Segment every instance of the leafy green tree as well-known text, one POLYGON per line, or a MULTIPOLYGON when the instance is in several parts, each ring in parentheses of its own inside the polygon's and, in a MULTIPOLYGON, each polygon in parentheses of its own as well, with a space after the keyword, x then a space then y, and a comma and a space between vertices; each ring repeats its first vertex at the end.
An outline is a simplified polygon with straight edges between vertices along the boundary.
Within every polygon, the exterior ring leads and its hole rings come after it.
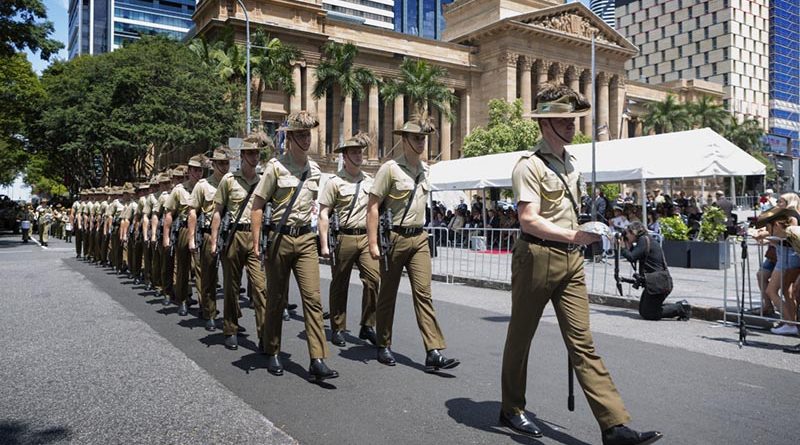
POLYGON ((406 58, 400 65, 400 76, 398 80, 391 79, 382 86, 381 92, 387 104, 392 103, 398 95, 403 95, 406 99, 410 100, 415 114, 421 116, 426 114, 429 104, 436 109, 452 123, 455 119, 453 109, 457 102, 455 94, 444 84, 443 80, 447 75, 447 70, 420 59, 412 59, 406 58))
POLYGON ((465 138, 463 148, 464 157, 471 157, 498 153, 518 151, 531 149, 540 137, 540 131, 537 123, 522 117, 523 112, 522 101, 518 99, 510 103, 500 99, 494 99, 489 102, 489 123, 487 128, 478 127, 465 138))
POLYGON ((676 97, 670 94, 663 102, 654 102, 646 104, 647 111, 643 117, 643 125, 645 132, 653 131, 657 134, 667 133, 689 129, 691 126, 691 119, 685 106, 677 101, 676 97))
POLYGON ((226 83, 204 68, 198 57, 185 44, 161 37, 148 37, 107 54, 91 57, 79 57, 69 62, 53 64, 43 75, 42 81, 48 97, 37 125, 36 137, 32 141, 37 153, 45 157, 47 162, 39 169, 43 177, 69 179, 67 185, 73 193, 81 187, 134 180, 174 162, 186 160, 174 158, 180 153, 206 151, 234 133, 241 116, 237 111, 238 104, 229 97, 226 83), (99 161, 102 166, 100 177, 96 176, 92 165, 99 161))
MULTIPOLYGON (((365 86, 370 86, 378 83, 378 79, 370 69, 355 66, 355 60, 358 54, 358 49, 354 44, 350 43, 343 44, 335 42, 329 42, 324 45, 323 50, 326 58, 319 63, 316 75, 317 79, 312 94, 315 99, 319 99, 333 91, 334 87, 338 87, 340 92, 340 110, 344 110, 345 97, 351 97, 354 101, 361 102, 365 96, 365 86)), ((340 113, 339 138, 341 144, 344 140, 344 113, 340 113)))
POLYGON ((53 22, 45 20, 47 16, 46 8, 41 0, 3 0, 0 4, 0 57, 11 57, 15 52, 22 51, 27 48, 34 52, 38 50, 43 60, 48 60, 65 46, 62 43, 49 37, 54 31, 53 22))
POLYGON ((721 133, 724 129, 731 117, 730 113, 724 109, 722 105, 709 96, 704 95, 697 100, 686 105, 687 111, 695 127, 700 128, 710 128, 716 132, 721 133))
POLYGON ((297 48, 284 43, 278 38, 271 37, 259 30, 254 34, 253 43, 256 47, 251 55, 251 66, 255 75, 257 84, 255 88, 255 108, 259 109, 265 90, 275 90, 279 89, 289 96, 294 95, 296 88, 292 76, 292 62, 301 58, 301 53, 297 48))
POLYGON ((577 131, 572 139, 571 144, 578 144, 591 143, 592 141, 591 136, 584 135, 582 132, 578 131, 578 133, 577 131))
POLYGON ((38 78, 24 54, 18 53, 8 57, 0 57, 0 115, 0 184, 6 185, 12 183, 17 174, 22 171, 29 158, 26 148, 29 132, 29 123, 35 120, 38 114, 38 107, 44 97, 44 91, 38 78))
POLYGON ((731 118, 724 129, 723 134, 725 138, 740 148, 752 154, 753 153, 761 151, 764 131, 760 123, 755 119, 749 118, 740 123, 735 118, 731 118))

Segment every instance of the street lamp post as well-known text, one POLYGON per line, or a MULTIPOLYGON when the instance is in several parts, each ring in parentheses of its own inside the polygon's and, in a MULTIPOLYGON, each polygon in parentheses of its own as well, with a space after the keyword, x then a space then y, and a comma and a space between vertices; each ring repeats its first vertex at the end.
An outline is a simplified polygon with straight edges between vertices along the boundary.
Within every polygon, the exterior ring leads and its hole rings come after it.
POLYGON ((250 22, 248 13, 242 0, 237 0, 237 2, 244 12, 246 25, 246 134, 250 135, 251 129, 251 81, 250 58, 250 22))

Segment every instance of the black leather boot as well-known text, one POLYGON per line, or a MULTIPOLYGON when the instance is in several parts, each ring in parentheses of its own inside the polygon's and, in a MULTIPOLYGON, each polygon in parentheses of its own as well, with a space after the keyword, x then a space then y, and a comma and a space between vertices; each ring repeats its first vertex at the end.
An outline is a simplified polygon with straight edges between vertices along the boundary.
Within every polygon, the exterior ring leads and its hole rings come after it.
POLYGON ((339 375, 337 371, 329 369, 322 359, 312 359, 310 364, 309 373, 311 376, 311 380, 318 381, 329 379, 337 378, 339 375))
POLYGON ((542 437, 542 433, 536 426, 534 422, 530 420, 524 412, 513 415, 506 414, 505 412, 501 411, 499 420, 502 425, 517 433, 536 438, 542 437))
POLYGON ((270 374, 277 376, 282 376, 284 372, 284 369, 278 355, 276 354, 268 356, 267 363, 267 369, 270 374))
POLYGON ((237 336, 235 335, 230 335, 225 337, 225 347, 228 349, 233 350, 237 350, 238 348, 238 343, 237 336))
POLYGON ((396 361, 390 349, 388 348, 381 348, 379 347, 377 351, 377 358, 380 363, 390 366, 396 366, 396 361))
POLYGON ((440 369, 451 369, 457 367, 460 363, 460 361, 456 359, 449 359, 442 355, 436 348, 427 353, 425 364, 425 372, 431 373, 439 370, 440 369))
POLYGON ((178 314, 180 316, 186 316, 188 313, 188 308, 185 302, 184 302, 180 304, 178 314))
POLYGON ((602 445, 646 445, 651 444, 661 439, 663 436, 660 432, 652 431, 640 433, 624 425, 617 425, 602 432, 602 445))
POLYGON ((331 339, 331 343, 337 346, 342 347, 346 346, 346 342, 344 336, 344 331, 340 330, 337 330, 332 332, 331 339))
POLYGON ((371 326, 362 326, 359 333, 359 338, 365 340, 369 341, 373 345, 377 345, 377 339, 375 329, 371 326))

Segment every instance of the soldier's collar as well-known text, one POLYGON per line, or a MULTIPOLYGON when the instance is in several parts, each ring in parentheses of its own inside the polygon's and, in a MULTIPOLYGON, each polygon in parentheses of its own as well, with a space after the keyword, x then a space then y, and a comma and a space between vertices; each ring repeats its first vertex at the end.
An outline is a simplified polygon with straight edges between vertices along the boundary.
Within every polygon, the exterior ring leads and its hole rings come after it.
MULTIPOLYGON (((561 158, 554 153, 551 147, 543 137, 538 144, 537 151, 543 155, 546 155, 563 163, 564 163, 564 159, 561 158)), ((568 159, 573 162, 576 158, 565 148, 566 159, 568 159)))
POLYGON ((421 159, 420 160, 418 166, 414 166, 406 159, 405 152, 396 158, 396 162, 410 171, 425 172, 427 173, 428 167, 426 163, 421 159))
POLYGON ((337 175, 342 178, 347 180, 356 181, 365 179, 367 177, 366 173, 362 170, 360 170, 358 175, 354 176, 350 175, 345 168, 343 168, 337 172, 337 175))

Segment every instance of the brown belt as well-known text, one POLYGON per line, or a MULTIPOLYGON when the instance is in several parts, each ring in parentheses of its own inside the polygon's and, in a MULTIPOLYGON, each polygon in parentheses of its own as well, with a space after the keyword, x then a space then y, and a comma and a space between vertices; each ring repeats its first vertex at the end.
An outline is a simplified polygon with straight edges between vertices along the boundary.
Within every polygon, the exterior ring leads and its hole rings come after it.
POLYGON ((524 232, 522 232, 520 238, 525 241, 534 244, 540 245, 544 247, 549 247, 570 252, 580 249, 582 246, 578 244, 574 244, 556 241, 549 240, 545 240, 524 232))

